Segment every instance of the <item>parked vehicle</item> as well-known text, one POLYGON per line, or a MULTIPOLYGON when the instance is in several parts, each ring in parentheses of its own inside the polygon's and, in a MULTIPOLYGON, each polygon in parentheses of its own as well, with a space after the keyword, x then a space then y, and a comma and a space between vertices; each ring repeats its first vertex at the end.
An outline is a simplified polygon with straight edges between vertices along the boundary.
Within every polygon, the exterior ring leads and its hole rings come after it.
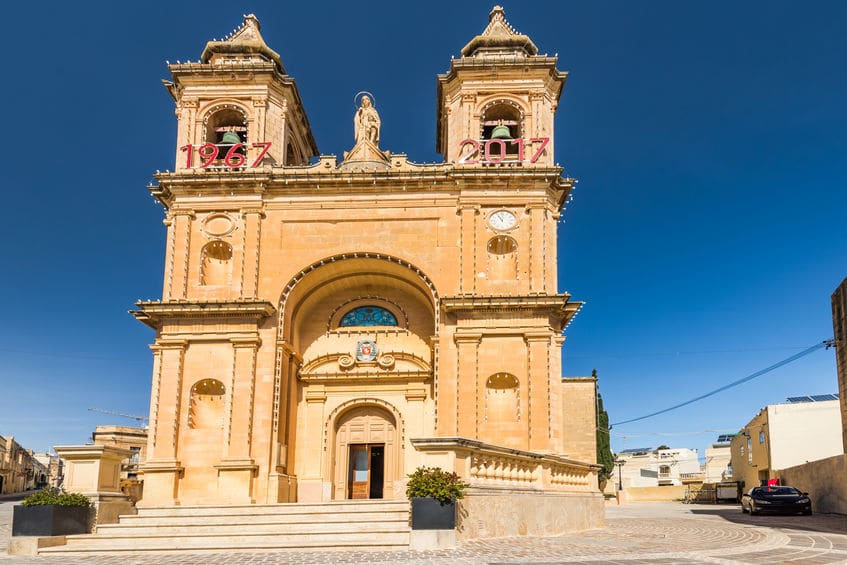
POLYGON ((808 493, 804 493, 790 486, 763 486, 752 488, 742 496, 741 502, 742 506, 742 512, 748 512, 752 515, 766 512, 781 513, 801 513, 809 516, 812 512, 810 499, 808 493))

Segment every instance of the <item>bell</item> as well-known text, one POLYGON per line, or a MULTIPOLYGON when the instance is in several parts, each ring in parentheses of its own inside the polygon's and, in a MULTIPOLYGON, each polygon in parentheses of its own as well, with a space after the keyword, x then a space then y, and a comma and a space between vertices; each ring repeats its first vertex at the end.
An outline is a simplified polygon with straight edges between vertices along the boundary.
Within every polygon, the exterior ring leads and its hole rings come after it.
POLYGON ((222 137, 221 144, 226 145, 232 145, 237 144, 242 142, 240 138, 237 133, 230 131, 226 131, 222 137))
POLYGON ((493 130, 491 136, 492 139, 511 139, 512 137, 508 126, 502 125, 503 124, 495 126, 493 130))

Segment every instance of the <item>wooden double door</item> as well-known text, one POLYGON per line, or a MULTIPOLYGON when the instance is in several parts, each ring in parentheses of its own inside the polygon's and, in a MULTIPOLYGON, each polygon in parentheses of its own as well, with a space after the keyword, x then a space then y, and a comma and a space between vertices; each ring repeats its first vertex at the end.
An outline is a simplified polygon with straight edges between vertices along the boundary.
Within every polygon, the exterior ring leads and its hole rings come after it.
POLYGON ((399 454, 397 449, 398 441, 394 417, 386 410, 373 406, 365 406, 352 410, 341 417, 337 427, 333 466, 333 499, 370 499, 393 498, 393 486, 398 477, 399 454))
POLYGON ((383 499, 384 475, 384 464, 385 444, 360 444, 349 446, 348 498, 355 499, 383 499))

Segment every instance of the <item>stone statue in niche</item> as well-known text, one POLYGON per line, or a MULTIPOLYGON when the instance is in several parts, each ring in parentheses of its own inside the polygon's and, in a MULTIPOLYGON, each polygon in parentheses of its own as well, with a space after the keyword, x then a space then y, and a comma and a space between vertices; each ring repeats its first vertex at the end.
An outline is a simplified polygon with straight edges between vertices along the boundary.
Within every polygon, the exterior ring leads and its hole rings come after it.
POLYGON ((373 105, 369 96, 365 95, 361 100, 360 106, 357 111, 354 118, 354 133, 356 145, 366 140, 378 146, 381 122, 379 115, 373 105))

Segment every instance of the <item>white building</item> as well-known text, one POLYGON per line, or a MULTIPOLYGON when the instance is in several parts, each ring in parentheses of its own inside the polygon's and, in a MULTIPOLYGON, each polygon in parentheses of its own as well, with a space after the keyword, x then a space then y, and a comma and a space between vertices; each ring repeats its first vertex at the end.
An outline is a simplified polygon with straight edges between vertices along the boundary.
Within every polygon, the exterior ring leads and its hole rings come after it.
POLYGON ((733 480, 744 481, 745 486, 755 486, 779 476, 779 470, 842 454, 841 414, 838 395, 824 395, 789 398, 786 403, 774 404, 764 407, 733 439, 731 445, 733 480))
POLYGON ((680 485, 693 476, 702 477, 697 450, 685 448, 672 448, 662 449, 638 448, 625 450, 618 454, 616 459, 619 464, 619 475, 615 477, 616 481, 620 479, 622 488, 680 485))

